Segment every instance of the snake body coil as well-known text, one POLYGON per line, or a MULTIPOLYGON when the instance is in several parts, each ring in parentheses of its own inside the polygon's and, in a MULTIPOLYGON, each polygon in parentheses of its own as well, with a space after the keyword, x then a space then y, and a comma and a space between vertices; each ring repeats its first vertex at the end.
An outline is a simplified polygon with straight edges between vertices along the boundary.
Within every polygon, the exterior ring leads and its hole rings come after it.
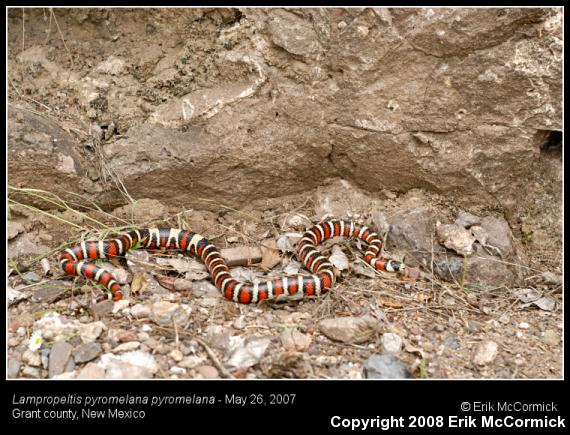
POLYGON ((99 296, 96 301, 108 299, 120 300, 122 296, 121 287, 111 273, 97 266, 92 260, 125 255, 128 250, 135 247, 143 249, 178 249, 198 257, 206 266, 215 285, 227 299, 246 304, 273 298, 282 294, 287 295, 300 294, 310 296, 323 294, 332 288, 335 281, 333 266, 315 247, 325 240, 338 236, 362 240, 368 245, 364 255, 364 260, 376 269, 391 272, 404 272, 404 263, 380 257, 382 244, 377 233, 358 223, 340 220, 328 220, 315 225, 305 231, 298 245, 298 256, 312 275, 300 275, 276 278, 260 283, 241 282, 233 278, 225 261, 216 247, 203 236, 188 230, 165 228, 136 229, 116 239, 84 241, 62 251, 60 255, 60 264, 65 273, 72 276, 79 275, 103 285, 110 293, 99 296))

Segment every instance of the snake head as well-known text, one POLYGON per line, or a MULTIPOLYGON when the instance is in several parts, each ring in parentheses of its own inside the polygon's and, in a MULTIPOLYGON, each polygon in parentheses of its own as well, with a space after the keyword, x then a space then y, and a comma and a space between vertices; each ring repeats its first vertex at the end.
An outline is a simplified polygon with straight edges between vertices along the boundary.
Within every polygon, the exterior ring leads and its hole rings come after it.
POLYGON ((390 272, 396 272, 400 274, 404 274, 406 270, 406 267, 404 263, 394 260, 389 260, 387 264, 386 265, 386 270, 390 272))

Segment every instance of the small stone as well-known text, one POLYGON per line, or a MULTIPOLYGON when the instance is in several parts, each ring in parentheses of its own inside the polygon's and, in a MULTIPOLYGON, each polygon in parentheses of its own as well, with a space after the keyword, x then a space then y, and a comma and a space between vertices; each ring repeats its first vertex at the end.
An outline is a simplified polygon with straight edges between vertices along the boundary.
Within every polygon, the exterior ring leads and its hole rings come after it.
POLYGON ((7 378, 10 379, 14 379, 18 378, 18 376, 20 369, 21 365, 20 361, 16 358, 12 357, 9 357, 7 362, 8 362, 7 378))
POLYGON ((130 342, 123 343, 113 348, 112 352, 115 353, 130 352, 135 350, 139 348, 141 344, 140 342, 136 341, 128 341, 130 342))
POLYGON ((67 291, 64 287, 58 286, 45 286, 47 287, 42 287, 35 290, 32 299, 36 302, 43 302, 50 303, 54 301, 67 291))
POLYGON ((105 377, 108 379, 145 379, 152 378, 155 373, 160 369, 153 355, 139 350, 126 352, 119 355, 108 353, 102 355, 98 364, 106 370, 105 377))
POLYGON ((556 307, 557 304, 554 298, 548 296, 544 296, 532 302, 532 304, 537 306, 541 309, 547 311, 553 311, 556 307))
POLYGON ((106 328, 105 324, 101 321, 100 321, 90 323, 81 325, 78 332, 83 343, 91 342, 96 340, 106 328))
POLYGON ((102 353, 102 348, 100 344, 96 342, 91 342, 80 345, 73 350, 73 355, 76 363, 84 363, 90 361, 94 359, 102 353))
POLYGON ((22 369, 21 373, 22 377, 27 378, 33 378, 37 379, 41 378, 41 370, 36 367, 26 366, 22 369))
POLYGON ((451 335, 447 336, 443 343, 444 346, 454 350, 459 349, 461 345, 460 342, 459 338, 455 335, 451 335))
POLYGON ((66 342, 57 342, 52 346, 49 358, 48 373, 48 377, 51 378, 56 375, 63 373, 70 358, 73 350, 73 346, 66 342))
POLYGON ((503 314, 499 317, 498 321, 504 324, 508 324, 510 322, 510 318, 507 314, 503 314))
POLYGON ((143 304, 138 304, 131 307, 131 314, 132 316, 138 319, 143 318, 149 318, 151 315, 151 308, 143 304))
POLYGON ((398 334, 392 333, 386 333, 382 335, 381 340, 382 345, 385 352, 390 354, 394 354, 399 353, 401 349, 403 344, 403 340, 398 334))
POLYGON ((220 325, 211 325, 207 327, 206 332, 208 343, 213 347, 224 352, 228 350, 230 346, 230 336, 231 338, 230 330, 220 325))
POLYGON ((309 349, 312 340, 310 336, 304 334, 295 328, 285 328, 280 335, 281 342, 285 350, 298 351, 303 352, 309 349))
POLYGON ((236 349, 226 363, 229 367, 245 369, 255 365, 259 362, 267 350, 271 342, 271 339, 267 337, 254 337, 249 339, 241 346, 236 349))
POLYGON ((438 222, 436 226, 436 233, 439 243, 461 255, 471 255, 473 252, 473 243, 475 242, 475 238, 470 231, 466 230, 464 227, 454 224, 442 224, 438 222))
POLYGON ((140 340, 136 332, 132 330, 121 330, 119 331, 121 332, 117 333, 116 338, 119 342, 124 342, 122 343, 136 341, 140 340))
POLYGON ((36 283, 41 281, 41 277, 36 273, 32 271, 30 271, 21 275, 22 279, 27 283, 36 283))
POLYGON ((552 330, 546 330, 544 333, 543 340, 547 345, 552 346, 558 346, 560 343, 560 336, 556 331, 552 330))
POLYGON ((169 355, 174 361, 179 362, 185 357, 179 349, 173 349, 169 354, 169 355))
POLYGON ((121 300, 115 302, 113 306, 112 313, 114 314, 119 312, 128 307, 130 303, 130 301, 125 299, 121 299, 121 300))
POLYGON ((184 325, 190 317, 180 304, 177 304, 165 301, 161 301, 154 303, 151 307, 151 319, 160 326, 171 326, 175 321, 177 325, 184 325))
POLYGON ((562 275, 558 275, 548 271, 542 273, 542 277, 543 281, 545 284, 555 286, 562 285, 563 281, 563 279, 562 275))
POLYGON ((468 331, 474 333, 480 332, 482 328, 480 323, 474 320, 469 320, 468 323, 468 331))
POLYGON ((189 368, 194 368, 204 363, 206 358, 193 355, 190 356, 188 356, 181 360, 178 364, 180 367, 189 368))
POLYGON ((203 378, 208 379, 214 379, 219 378, 219 374, 218 370, 214 367, 209 365, 203 365, 198 367, 197 366, 196 370, 203 378))
POLYGON ((174 366, 170 367, 169 371, 174 374, 185 374, 187 370, 184 368, 177 366, 174 366))
POLYGON ((232 327, 239 330, 243 329, 247 326, 247 322, 244 315, 239 315, 232 323, 232 327))
POLYGON ((485 365, 490 363, 494 360, 497 355, 498 351, 498 345, 496 342, 488 340, 481 343, 479 345, 474 356, 473 361, 476 365, 485 365))
POLYGON ((463 227, 467 229, 474 225, 480 224, 481 220, 481 218, 468 212, 462 211, 460 211, 454 223, 463 227))
POLYGON ((104 300, 94 305, 94 309, 97 314, 98 318, 103 318, 112 313, 114 302, 111 300, 104 300))
POLYGON ((26 349, 22 355, 22 360, 25 364, 38 367, 42 366, 41 361, 41 357, 39 352, 37 351, 33 351, 29 349, 26 349))
POLYGON ((79 379, 105 379, 105 369, 101 367, 94 363, 90 362, 84 367, 80 370, 76 378, 79 379))
POLYGON ((394 355, 373 355, 366 360, 363 367, 363 374, 365 378, 372 379, 395 379, 410 378, 411 376, 406 366, 394 355))
POLYGON ((368 341, 375 336, 378 331, 380 321, 369 315, 358 317, 345 317, 324 319, 319 322, 319 329, 324 335, 333 340, 340 341, 345 343, 360 344, 368 341))
POLYGON ((521 322, 518 324, 518 328, 523 329, 529 329, 530 327, 530 325, 526 322, 521 322))

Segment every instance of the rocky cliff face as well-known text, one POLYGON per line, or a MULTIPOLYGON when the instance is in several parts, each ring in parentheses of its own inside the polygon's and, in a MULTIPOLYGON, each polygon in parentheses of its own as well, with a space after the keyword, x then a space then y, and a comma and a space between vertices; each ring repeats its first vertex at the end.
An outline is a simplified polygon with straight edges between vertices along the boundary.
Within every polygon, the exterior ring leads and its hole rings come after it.
POLYGON ((168 205, 191 207, 198 198, 208 198, 234 206, 309 191, 329 179, 344 179, 379 198, 417 188, 444 196, 463 208, 490 209, 506 215, 511 225, 519 227, 532 202, 543 204, 545 213, 559 216, 561 167, 559 155, 561 122, 562 10, 551 8, 509 9, 409 9, 354 8, 348 9, 214 9, 154 10, 26 10, 23 24, 21 10, 9 13, 9 77, 10 81, 9 178, 12 186, 39 187, 48 185, 60 195, 68 190, 87 195, 108 209, 125 204, 129 198, 156 198, 168 205))

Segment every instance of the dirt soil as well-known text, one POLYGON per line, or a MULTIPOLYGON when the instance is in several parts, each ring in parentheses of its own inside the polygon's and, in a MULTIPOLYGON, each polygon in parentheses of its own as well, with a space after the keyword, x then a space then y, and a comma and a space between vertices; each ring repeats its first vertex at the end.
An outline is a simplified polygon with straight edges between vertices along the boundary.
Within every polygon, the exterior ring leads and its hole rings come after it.
MULTIPOLYGON (((562 135, 559 123, 559 85, 554 54, 541 71, 519 59, 513 76, 492 66, 507 62, 503 43, 540 63, 543 47, 558 32, 557 15, 550 12, 508 12, 503 26, 481 29, 468 12, 460 12, 463 25, 480 30, 472 41, 454 33, 446 40, 423 38, 421 31, 436 35, 437 25, 410 12, 381 10, 281 11, 217 9, 135 11, 30 9, 9 11, 9 78, 8 378, 275 378, 358 379, 372 376, 372 355, 396 355, 395 369, 415 378, 562 378, 563 344, 562 251, 562 135), (358 220, 386 234, 386 254, 409 263, 414 275, 403 278, 365 268, 357 243, 345 241, 326 242, 322 252, 347 260, 332 291, 318 298, 278 301, 245 306, 224 300, 197 262, 176 253, 128 253, 129 269, 106 263, 126 286, 126 301, 92 304, 101 288, 81 278, 66 277, 59 267, 58 253, 66 245, 93 237, 103 239, 132 227, 169 226, 197 231, 222 248, 266 247, 260 263, 232 268, 242 280, 303 272, 295 256, 295 244, 305 227, 330 217, 358 220), (376 33, 384 27, 406 32, 396 53, 384 53, 404 74, 435 75, 432 90, 416 82, 402 101, 390 93, 408 79, 394 75, 381 86, 382 64, 370 64, 373 44, 391 43, 396 31, 382 41, 376 33), (482 221, 459 230, 482 229, 485 239, 470 239, 475 251, 463 258, 438 239, 438 223, 453 224, 463 211, 482 221), (464 103, 489 95, 489 88, 466 88, 465 83, 502 81, 504 108, 464 103), (525 74, 549 78, 535 83, 525 102, 510 99, 525 74), (450 71, 476 69, 480 54, 487 63, 472 77, 455 73, 451 82, 444 77, 443 59, 450 71), (412 96, 421 90, 424 100, 435 104, 416 104, 412 96), (388 119, 381 126, 369 113, 388 119), (39 349, 31 342, 41 330, 39 349), (362 42, 362 56, 351 53, 362 42)), ((440 22, 455 26, 454 12, 441 11, 440 22)))

